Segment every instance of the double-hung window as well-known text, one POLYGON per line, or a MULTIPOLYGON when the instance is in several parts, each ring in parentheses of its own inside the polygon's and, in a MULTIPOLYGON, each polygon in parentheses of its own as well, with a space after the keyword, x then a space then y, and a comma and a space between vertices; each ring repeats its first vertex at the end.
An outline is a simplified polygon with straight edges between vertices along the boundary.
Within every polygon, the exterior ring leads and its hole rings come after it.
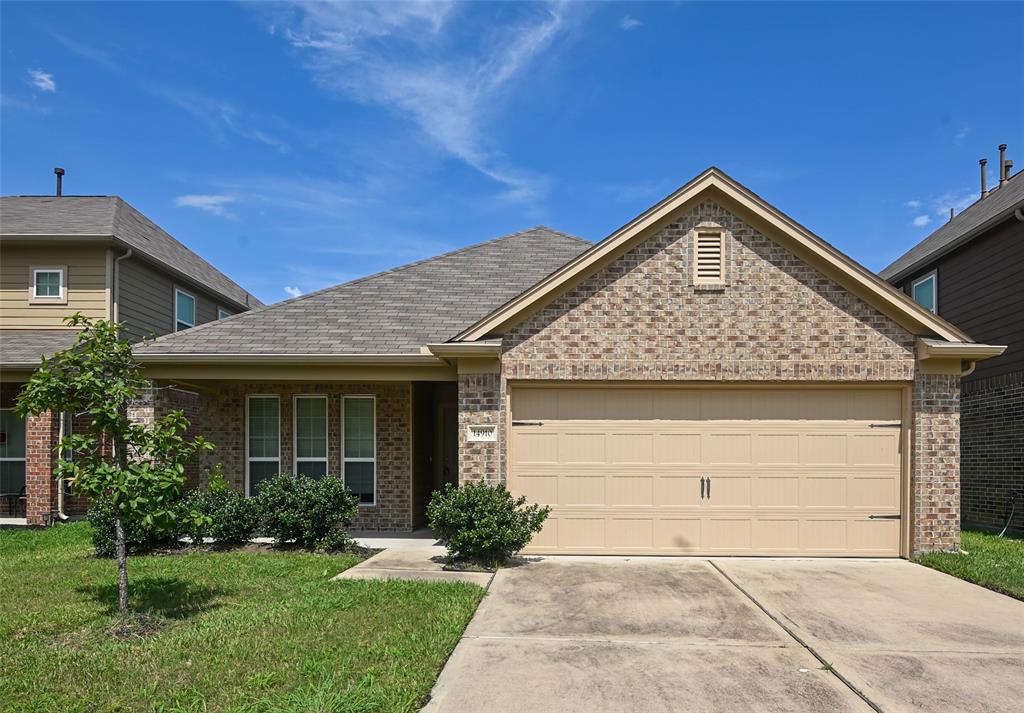
POLYGON ((175 331, 181 331, 195 326, 196 322, 196 300, 195 296, 175 287, 175 331))
POLYGON ((921 305, 934 313, 937 313, 937 275, 934 271, 912 283, 912 298, 921 305))
POLYGON ((252 496, 257 494, 260 483, 280 473, 280 404, 278 396, 252 395, 247 398, 247 439, 246 490, 248 495, 252 496))
POLYGON ((294 451, 295 455, 294 474, 318 478, 324 477, 327 473, 327 437, 328 432, 327 415, 328 408, 326 395, 296 395, 294 399, 294 451))
POLYGON ((345 396, 342 401, 342 442, 343 479, 350 491, 357 496, 361 505, 375 505, 376 466, 375 399, 371 396, 345 396))

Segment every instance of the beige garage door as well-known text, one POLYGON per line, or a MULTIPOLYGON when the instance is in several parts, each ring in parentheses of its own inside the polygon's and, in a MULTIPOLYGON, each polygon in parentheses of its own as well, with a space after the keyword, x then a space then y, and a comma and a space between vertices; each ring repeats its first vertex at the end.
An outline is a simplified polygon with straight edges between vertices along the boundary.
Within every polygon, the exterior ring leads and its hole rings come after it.
POLYGON ((899 390, 857 389, 773 389, 591 388, 512 386, 508 488, 534 502, 552 506, 552 514, 528 553, 803 555, 898 556, 900 540, 901 446, 901 396, 899 390))

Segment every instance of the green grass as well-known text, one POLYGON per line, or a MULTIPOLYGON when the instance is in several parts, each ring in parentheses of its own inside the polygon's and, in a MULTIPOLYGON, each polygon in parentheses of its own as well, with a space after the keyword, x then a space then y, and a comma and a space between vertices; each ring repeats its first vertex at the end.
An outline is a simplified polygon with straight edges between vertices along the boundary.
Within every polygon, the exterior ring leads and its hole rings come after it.
POLYGON ((116 563, 91 557, 88 524, 73 524, 45 530, 0 530, 0 707, 1 711, 336 711, 340 712, 413 711, 421 704, 485 592, 479 587, 458 583, 331 581, 331 577, 360 561, 356 557, 284 552, 227 552, 129 558, 129 575, 133 609, 159 616, 160 629, 145 639, 117 640, 109 634, 116 606, 116 563))
POLYGON ((995 535, 976 531, 962 531, 961 536, 961 547, 967 554, 949 553, 934 553, 922 555, 918 561, 927 566, 1018 599, 1024 600, 1024 539, 1017 537, 1000 538, 995 535))

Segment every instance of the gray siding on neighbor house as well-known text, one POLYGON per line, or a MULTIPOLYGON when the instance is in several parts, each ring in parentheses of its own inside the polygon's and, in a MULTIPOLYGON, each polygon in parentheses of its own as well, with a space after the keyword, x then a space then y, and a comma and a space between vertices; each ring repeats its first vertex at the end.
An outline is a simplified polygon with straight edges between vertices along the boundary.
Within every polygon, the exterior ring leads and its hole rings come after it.
POLYGON ((174 288, 178 287, 197 297, 196 322, 200 324, 216 320, 218 306, 222 306, 232 314, 236 311, 217 301, 214 295, 172 277, 149 263, 133 258, 121 262, 119 266, 118 319, 125 324, 125 333, 131 341, 138 341, 148 336, 160 336, 174 331, 174 288))
POLYGON ((1007 345, 1008 349, 1002 356, 978 363, 975 373, 966 378, 966 382, 1004 375, 1024 369, 1024 224, 1012 217, 982 237, 974 239, 961 248, 922 267, 900 283, 900 288, 909 294, 913 282, 935 269, 938 276, 938 314, 963 330, 977 342, 1007 345))

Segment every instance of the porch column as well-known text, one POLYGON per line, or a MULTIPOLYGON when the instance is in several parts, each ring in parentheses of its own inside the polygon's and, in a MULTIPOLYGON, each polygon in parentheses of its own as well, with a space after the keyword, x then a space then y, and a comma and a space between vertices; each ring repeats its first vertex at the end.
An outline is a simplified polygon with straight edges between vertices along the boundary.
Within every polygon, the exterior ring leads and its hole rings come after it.
POLYGON ((28 416, 25 423, 26 435, 26 522, 31 525, 42 525, 48 523, 56 507, 56 482, 53 477, 54 451, 58 434, 58 420, 50 411, 36 416, 28 416))
POLYGON ((496 360, 460 360, 458 367, 458 408, 459 484, 481 481, 496 484, 504 481, 502 450, 504 410, 503 387, 499 364, 496 360), (488 427, 471 435, 471 427, 488 427), (493 438, 488 434, 493 428, 493 438))
POLYGON ((914 428, 912 458, 912 519, 911 548, 914 553, 933 551, 957 551, 960 545, 960 374, 923 373, 919 370, 916 376, 913 397, 914 428))

